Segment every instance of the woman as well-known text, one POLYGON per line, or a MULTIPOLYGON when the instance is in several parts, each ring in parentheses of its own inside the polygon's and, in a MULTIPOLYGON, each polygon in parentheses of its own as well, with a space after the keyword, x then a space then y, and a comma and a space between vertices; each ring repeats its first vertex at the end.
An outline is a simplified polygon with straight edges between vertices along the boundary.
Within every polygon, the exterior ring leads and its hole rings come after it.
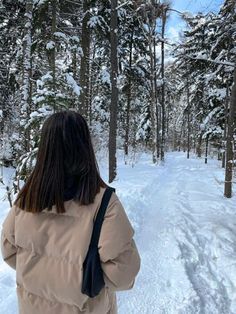
POLYGON ((83 264, 89 245, 95 219, 106 185, 100 176, 87 124, 84 118, 78 113, 71 111, 63 111, 51 115, 44 123, 35 167, 24 186, 20 191, 9 213, 4 222, 1 237, 1 246, 3 258, 16 272, 17 294, 20 314, 75 314, 83 313, 110 314, 117 313, 116 296, 114 291, 131 289, 140 267, 140 258, 133 237, 134 231, 127 217, 124 209, 117 195, 113 191, 106 211, 98 244, 105 285, 98 296, 91 298, 81 292, 81 285, 83 274, 83 264))

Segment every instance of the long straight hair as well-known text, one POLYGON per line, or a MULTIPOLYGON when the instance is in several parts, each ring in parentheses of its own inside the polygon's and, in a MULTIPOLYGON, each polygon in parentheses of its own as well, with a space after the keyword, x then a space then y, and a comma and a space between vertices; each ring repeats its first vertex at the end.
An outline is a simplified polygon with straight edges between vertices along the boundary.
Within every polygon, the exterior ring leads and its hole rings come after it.
POLYGON ((44 123, 42 128, 38 152, 35 166, 28 179, 18 194, 14 204, 23 210, 35 213, 40 212, 44 209, 51 210, 54 204, 58 213, 65 213, 64 200, 64 195, 66 187, 65 181, 71 177, 74 181, 77 187, 77 191, 73 199, 83 205, 87 205, 93 202, 96 194, 98 193, 101 187, 107 187, 106 183, 101 179, 94 151, 88 126, 86 121, 80 114, 73 111, 66 110, 52 114, 44 123))

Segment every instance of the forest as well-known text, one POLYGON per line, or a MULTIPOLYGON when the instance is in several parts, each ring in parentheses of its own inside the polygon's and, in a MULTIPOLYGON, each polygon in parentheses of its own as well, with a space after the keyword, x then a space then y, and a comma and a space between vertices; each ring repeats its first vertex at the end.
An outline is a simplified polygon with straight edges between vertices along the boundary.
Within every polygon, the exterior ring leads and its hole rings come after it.
POLYGON ((37 152, 39 131, 45 118, 53 112, 66 109, 76 110, 84 115, 89 123, 97 148, 106 149, 108 142, 109 160, 109 183, 116 178, 116 149, 123 149, 125 156, 140 150, 151 151, 153 163, 164 162, 166 150, 186 150, 187 158, 191 152, 200 157, 204 154, 206 163, 209 154, 215 156, 222 161, 222 167, 226 167, 225 188, 224 195, 231 198, 235 150, 235 121, 236 117, 235 90, 233 86, 236 55, 236 27, 235 0, 225 0, 218 13, 197 14, 193 16, 189 13, 176 11, 171 3, 166 1, 131 1, 21 0, 15 1, 1 0, 0 5, 0 52, 1 56, 0 65, 0 141, 1 149, 0 160, 2 166, 12 166, 16 168, 16 176, 12 186, 8 187, 9 197, 19 189, 19 180, 25 180, 33 166, 37 152), (175 10, 187 24, 185 29, 177 42, 166 37, 166 24, 170 15, 175 10))
MULTIPOLYGON (((116 190, 135 231, 135 238, 141 257, 141 268, 134 287, 131 291, 117 293, 119 314, 236 314, 236 265, 235 261, 236 227, 235 219, 236 177, 236 0, 226 0, 186 1, 181 9, 180 0, 79 0, 0 0, 0 224, 4 221, 23 183, 27 181, 36 163, 41 130, 45 120, 55 112, 70 110, 81 113, 88 123, 101 175, 116 190), (196 11, 193 6, 199 2, 205 10, 196 11), (179 25, 171 23, 173 15, 178 17, 179 25)), ((6 314, 16 314, 18 310, 15 288, 15 272, 7 266, 0 253, 0 312, 6 314)))

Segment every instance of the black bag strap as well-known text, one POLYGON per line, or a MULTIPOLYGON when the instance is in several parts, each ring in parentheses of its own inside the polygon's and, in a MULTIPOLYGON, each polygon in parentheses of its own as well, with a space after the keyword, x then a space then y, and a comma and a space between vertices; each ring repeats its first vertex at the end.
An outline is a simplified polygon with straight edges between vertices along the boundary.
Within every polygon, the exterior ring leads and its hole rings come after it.
POLYGON ((98 211, 95 222, 94 223, 92 235, 91 239, 90 246, 95 247, 99 246, 98 245, 101 229, 105 214, 112 192, 115 192, 115 188, 109 187, 107 187, 103 195, 102 199, 101 204, 98 211))

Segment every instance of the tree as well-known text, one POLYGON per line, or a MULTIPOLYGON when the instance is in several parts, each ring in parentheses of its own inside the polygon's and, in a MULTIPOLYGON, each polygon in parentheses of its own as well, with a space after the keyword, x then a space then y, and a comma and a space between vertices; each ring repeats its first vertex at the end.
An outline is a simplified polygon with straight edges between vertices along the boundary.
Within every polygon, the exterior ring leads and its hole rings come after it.
MULTIPOLYGON (((21 115, 21 125, 25 125, 29 118, 30 114, 32 110, 32 31, 33 9, 33 0, 26 0, 26 5, 25 20, 24 27, 23 48, 23 65, 22 73, 23 77, 22 82, 22 94, 21 115)), ((29 146, 30 144, 30 132, 28 128, 22 128, 22 136, 24 140, 24 150, 27 151, 31 148, 29 146)))
POLYGON ((90 19, 90 1, 86 0, 83 0, 83 16, 82 23, 81 44, 82 52, 80 68, 80 88, 81 86, 80 101, 81 112, 87 119, 88 117, 89 105, 89 77, 90 71, 89 67, 90 63, 90 43, 91 39, 89 26, 88 23, 90 19))
POLYGON ((234 152, 235 139, 234 138, 236 126, 236 67, 235 65, 234 74, 234 81, 231 94, 230 105, 229 109, 228 126, 227 138, 226 147, 226 159, 225 180, 225 185, 224 194, 227 198, 231 198, 232 196, 232 178, 233 174, 234 152))
POLYGON ((161 145, 161 160, 164 161, 165 139, 166 125, 166 117, 165 98, 165 38, 164 40, 165 34, 165 30, 167 17, 168 5, 164 4, 163 3, 161 10, 161 78, 162 82, 161 89, 161 98, 162 118, 162 126, 161 145))
POLYGON ((116 175, 116 146, 117 124, 117 117, 118 95, 117 81, 118 75, 118 68, 117 45, 118 47, 117 38, 117 19, 118 21, 117 14, 117 0, 111 0, 111 11, 110 34, 110 40, 111 54, 110 52, 111 72, 110 76, 111 78, 111 96, 110 113, 109 136, 109 183, 115 179, 116 175))

